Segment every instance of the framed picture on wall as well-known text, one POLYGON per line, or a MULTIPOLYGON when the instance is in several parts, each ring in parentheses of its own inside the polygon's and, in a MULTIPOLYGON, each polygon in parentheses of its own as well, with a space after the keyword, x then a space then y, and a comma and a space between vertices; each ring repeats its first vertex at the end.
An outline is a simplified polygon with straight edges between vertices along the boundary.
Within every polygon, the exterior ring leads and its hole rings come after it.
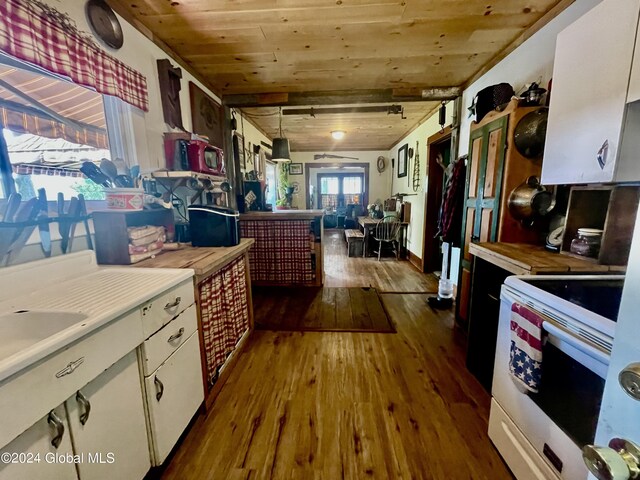
POLYGON ((222 106, 215 101, 196 85, 192 82, 189 82, 193 128, 194 133, 208 137, 210 144, 219 148, 223 148, 223 126, 224 114, 222 106))
POLYGON ((398 153, 398 164, 397 177, 399 178, 407 176, 408 149, 408 143, 399 148, 398 153))
POLYGON ((303 174, 302 163, 291 163, 289 166, 289 174, 294 175, 301 175, 303 174))

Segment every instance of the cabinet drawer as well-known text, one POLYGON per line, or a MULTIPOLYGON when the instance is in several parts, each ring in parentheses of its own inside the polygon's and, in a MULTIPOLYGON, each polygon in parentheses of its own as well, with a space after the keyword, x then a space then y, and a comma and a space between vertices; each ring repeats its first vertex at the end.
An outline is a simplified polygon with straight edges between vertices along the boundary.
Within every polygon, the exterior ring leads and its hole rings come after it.
POLYGON ((158 296, 141 306, 141 312, 143 323, 144 338, 148 338, 169 322, 188 307, 195 302, 193 279, 188 279, 175 287, 158 296))
POLYGON ((55 406, 60 404, 114 363, 136 348, 143 340, 140 318, 140 313, 137 309, 117 319, 86 337, 80 339, 59 351, 0 383, 0 410, 2 417, 2 427, 0 431, 0 447, 4 446, 44 416, 55 406))
POLYGON ((175 351, 197 330, 197 324, 196 305, 193 304, 187 309, 144 342, 141 348, 142 354, 144 375, 148 375, 154 371, 175 351))
POLYGON ((194 332, 177 351, 150 376, 145 377, 145 390, 152 436, 153 454, 153 466, 161 465, 171 451, 203 401, 204 397, 198 335, 194 332))

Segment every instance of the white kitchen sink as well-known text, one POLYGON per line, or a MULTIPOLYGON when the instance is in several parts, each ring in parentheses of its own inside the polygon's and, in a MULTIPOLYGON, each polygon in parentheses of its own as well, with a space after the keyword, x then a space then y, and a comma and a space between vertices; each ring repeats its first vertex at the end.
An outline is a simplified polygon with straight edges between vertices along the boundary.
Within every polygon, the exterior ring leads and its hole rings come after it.
POLYGON ((86 319, 87 315, 75 312, 36 310, 18 310, 0 316, 0 340, 0 360, 7 358, 48 338, 86 319))

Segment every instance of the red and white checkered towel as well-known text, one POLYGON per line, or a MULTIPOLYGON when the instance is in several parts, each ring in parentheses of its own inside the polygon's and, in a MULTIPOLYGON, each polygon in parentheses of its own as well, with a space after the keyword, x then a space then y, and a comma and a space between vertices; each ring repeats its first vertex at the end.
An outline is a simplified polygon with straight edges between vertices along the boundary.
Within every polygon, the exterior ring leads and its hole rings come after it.
POLYGON ((542 329, 543 317, 524 306, 514 303, 511 309, 511 320, 510 324, 511 336, 509 371, 516 383, 522 386, 527 390, 534 393, 538 392, 541 375, 542 357, 542 329))

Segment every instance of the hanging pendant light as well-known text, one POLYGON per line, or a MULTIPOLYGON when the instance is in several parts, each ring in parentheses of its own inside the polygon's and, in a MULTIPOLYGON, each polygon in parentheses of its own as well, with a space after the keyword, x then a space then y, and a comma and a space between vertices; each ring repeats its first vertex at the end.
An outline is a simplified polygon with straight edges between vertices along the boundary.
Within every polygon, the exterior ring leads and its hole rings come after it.
POLYGON ((272 161, 279 162, 291 162, 290 155, 289 140, 284 137, 282 130, 282 107, 279 110, 279 137, 273 139, 272 144, 272 161))

